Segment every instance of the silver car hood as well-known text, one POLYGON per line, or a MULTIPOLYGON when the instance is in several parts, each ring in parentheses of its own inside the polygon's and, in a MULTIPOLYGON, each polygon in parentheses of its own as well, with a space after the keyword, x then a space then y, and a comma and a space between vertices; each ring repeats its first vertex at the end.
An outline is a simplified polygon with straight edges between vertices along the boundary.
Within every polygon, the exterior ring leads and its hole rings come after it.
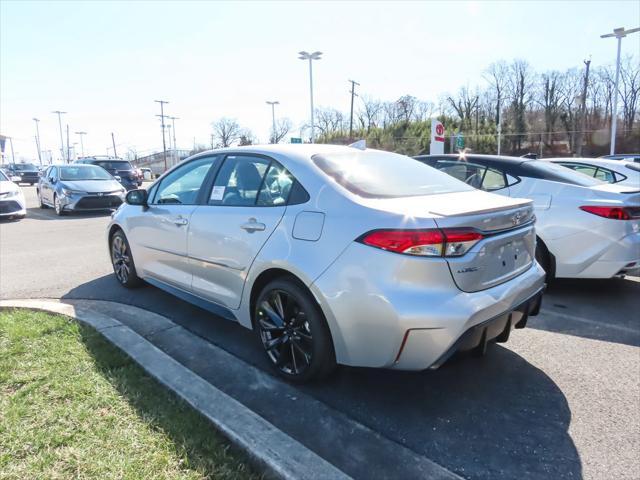
POLYGON ((81 180, 77 181, 63 180, 61 182, 64 188, 90 193, 107 192, 111 192, 121 190, 123 187, 115 180, 81 180))

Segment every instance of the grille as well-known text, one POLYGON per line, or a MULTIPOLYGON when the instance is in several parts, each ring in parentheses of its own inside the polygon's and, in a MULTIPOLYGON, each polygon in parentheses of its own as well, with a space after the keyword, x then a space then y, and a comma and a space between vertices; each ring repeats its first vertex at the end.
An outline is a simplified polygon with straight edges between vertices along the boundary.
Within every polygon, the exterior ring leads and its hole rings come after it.
POLYGON ((0 202, 0 214, 8 214, 16 212, 20 210, 21 210, 20 204, 14 201, 8 201, 6 202, 0 202))
POLYGON ((102 209, 117 208, 122 203, 121 199, 117 196, 111 195, 105 195, 103 196, 88 196, 80 199, 76 205, 75 209, 102 209))

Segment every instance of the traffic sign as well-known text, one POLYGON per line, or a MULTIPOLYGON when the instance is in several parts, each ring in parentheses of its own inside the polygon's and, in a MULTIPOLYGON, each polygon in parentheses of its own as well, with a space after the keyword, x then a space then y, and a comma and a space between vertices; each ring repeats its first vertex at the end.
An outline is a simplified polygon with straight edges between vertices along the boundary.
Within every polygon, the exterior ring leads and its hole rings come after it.
POLYGON ((292 144, 299 144, 303 143, 302 140, 302 138, 296 137, 291 137, 290 142, 292 144))
POLYGON ((430 154, 443 154, 444 152, 445 130, 444 125, 439 121, 432 118, 431 129, 430 154))
POLYGON ((463 150, 465 147, 465 142, 464 137, 462 133, 458 133, 456 137, 456 149, 461 150, 463 150))

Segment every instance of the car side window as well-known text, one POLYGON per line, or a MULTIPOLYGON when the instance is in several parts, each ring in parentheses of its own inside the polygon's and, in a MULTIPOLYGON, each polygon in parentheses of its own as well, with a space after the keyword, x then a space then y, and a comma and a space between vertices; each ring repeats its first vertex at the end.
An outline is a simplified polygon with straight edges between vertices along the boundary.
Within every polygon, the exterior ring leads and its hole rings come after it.
POLYGON ((258 196, 257 203, 258 206, 277 206, 287 204, 292 187, 295 181, 294 177, 281 165, 273 160, 265 177, 262 187, 258 196))
POLYGON ((178 168, 165 177, 161 182, 153 199, 153 204, 170 204, 193 205, 197 203, 198 195, 204 181, 215 160, 216 157, 205 157, 187 163, 178 168))
POLYGON ((614 173, 610 170, 599 167, 596 172, 594 176, 595 176, 595 178, 606 182, 611 183, 615 182, 615 178, 614 173))
POLYGON ((58 177, 58 171, 57 167, 51 167, 51 170, 49 175, 49 179, 52 181, 57 181, 58 177))
MULTIPOLYGON (((249 206, 256 205, 259 192, 262 188, 265 176, 271 161, 265 158, 247 155, 229 155, 225 159, 223 164, 215 179, 208 201, 208 205, 241 206, 249 206)), ((269 202, 269 195, 265 192, 263 202, 269 202)))
POLYGON ((497 170, 491 168, 487 168, 485 172, 484 177, 482 181, 482 190, 493 191, 498 190, 506 187, 507 185, 504 174, 497 170))
POLYGON ((507 186, 511 186, 516 184, 521 181, 520 180, 520 179, 507 173, 505 173, 505 175, 507 182, 507 186))
POLYGON ((578 165, 575 164, 571 165, 565 165, 580 173, 584 174, 591 177, 595 177, 596 175, 597 168, 595 167, 590 166, 586 165, 578 165))
POLYGON ((447 160, 438 160, 434 166, 434 167, 475 188, 481 188, 484 173, 486 169, 485 166, 465 161, 447 160))

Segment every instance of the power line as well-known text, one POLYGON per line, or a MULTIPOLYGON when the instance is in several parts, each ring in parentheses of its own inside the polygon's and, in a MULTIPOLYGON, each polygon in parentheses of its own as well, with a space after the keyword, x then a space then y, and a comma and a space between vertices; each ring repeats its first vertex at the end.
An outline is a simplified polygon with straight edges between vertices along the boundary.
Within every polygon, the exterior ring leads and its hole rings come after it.
POLYGON ((360 86, 361 85, 357 82, 353 80, 348 80, 351 84, 351 96, 350 117, 350 121, 349 138, 352 139, 353 137, 353 119, 354 101, 354 97, 358 95, 355 92, 355 87, 356 85, 360 86))
POLYGON ((167 156, 166 151, 165 128, 165 124, 164 120, 166 116, 164 114, 164 104, 168 104, 168 101, 160 100, 155 100, 153 101, 160 104, 161 114, 156 116, 160 117, 161 119, 162 136, 163 142, 164 171, 168 170, 167 169, 167 156))

